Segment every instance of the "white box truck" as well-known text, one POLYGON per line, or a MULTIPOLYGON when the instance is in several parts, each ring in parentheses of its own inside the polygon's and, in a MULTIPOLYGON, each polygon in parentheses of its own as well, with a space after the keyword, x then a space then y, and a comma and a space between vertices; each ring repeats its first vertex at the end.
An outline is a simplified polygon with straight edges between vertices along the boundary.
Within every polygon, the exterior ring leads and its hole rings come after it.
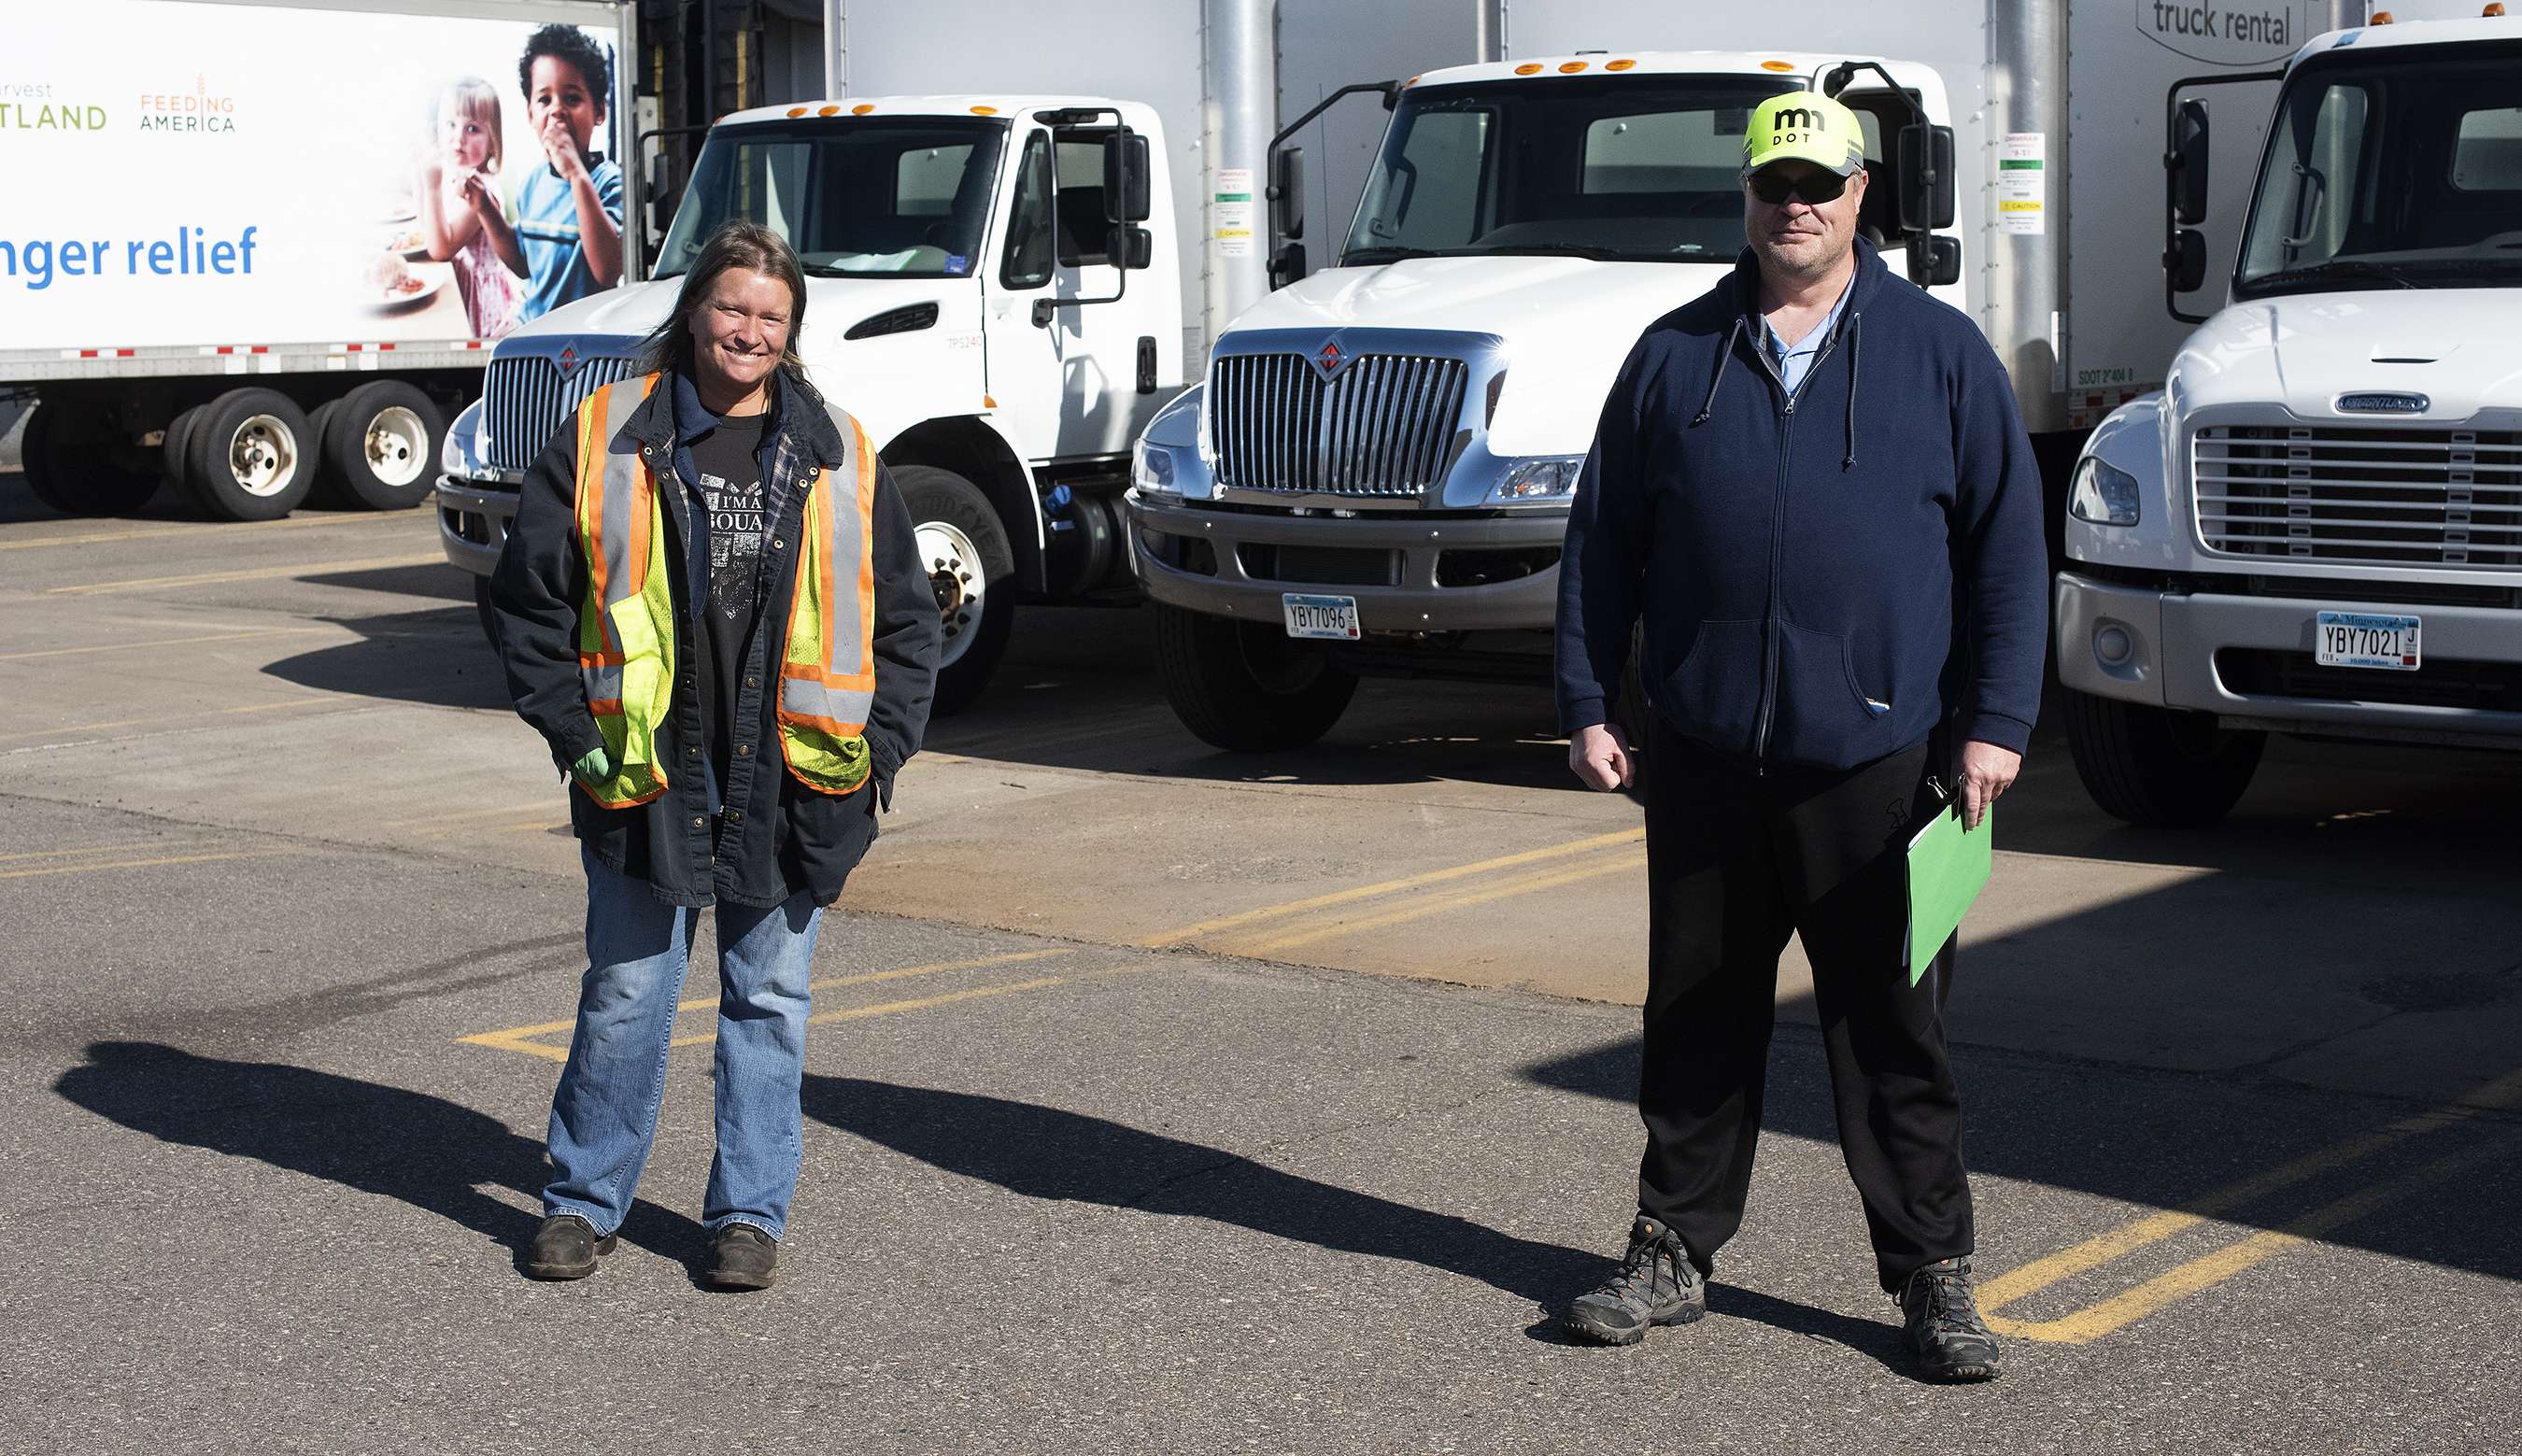
MULTIPOLYGON (((1711 287, 1742 247, 1738 117, 1756 97, 1807 87, 1835 92, 1867 118, 1868 230, 1910 278, 1974 314, 2008 368, 2061 516, 2081 436, 2113 408, 2159 391, 2189 325, 2161 308, 2164 98, 2176 82, 2235 81, 2212 143, 2215 170, 2238 175, 2258 154, 2278 67, 2351 8, 2305 0, 2236 10, 2126 0, 2010 0, 1941 13, 1848 3, 1686 18, 1648 4, 1561 5, 1517 3, 1499 59, 1394 79, 1392 119, 1352 217, 1338 218, 1322 270, 1308 273, 1298 214, 1272 217, 1276 291, 1218 340, 1205 378, 1153 421, 1133 466, 1131 556, 1161 613, 1156 639, 1169 694, 1187 726, 1221 747, 1256 750, 1301 745, 1330 728, 1364 675, 1546 682, 1560 538, 1576 473, 1613 371, 1644 324, 1711 287), (1737 47, 1657 51, 1655 43, 1737 47)), ((2229 249, 2248 202, 2236 189, 2206 200, 2203 227, 2229 249)), ((1281 161, 1280 192, 1299 197, 1298 168, 1281 161)))
POLYGON ((25 419, 21 456, 33 493, 68 514, 113 514, 137 508, 168 482, 203 515, 239 521, 283 517, 315 491, 343 505, 407 509, 427 499, 445 421, 477 389, 489 341, 526 309, 538 277, 510 271, 486 244, 448 247, 449 198, 466 174, 511 235, 534 231, 527 178, 545 164, 537 121, 552 102, 569 101, 586 164, 603 174, 628 87, 613 60, 630 44, 630 8, 591 0, 298 0, 288 5, 183 0, 84 0, 11 7, 0 132, 16 205, 0 227, 0 391, 39 400, 25 419), (528 77, 557 75, 550 98, 529 95, 528 77), (570 62, 535 70, 537 46, 570 62))
MULTIPOLYGON (((2055 600, 2056 652, 2077 766, 2097 803, 2139 825, 2189 826, 2221 817, 2246 789, 2268 732, 2377 743, 2522 750, 2522 24, 2502 17, 2393 23, 2375 23, 2313 37, 2290 58, 2219 310, 2203 319, 2171 365, 2167 386, 2111 413, 2077 461, 2055 600)), ((2207 281, 2207 238, 2191 229, 2211 193, 2206 101, 2172 94, 2167 304, 2207 281)))

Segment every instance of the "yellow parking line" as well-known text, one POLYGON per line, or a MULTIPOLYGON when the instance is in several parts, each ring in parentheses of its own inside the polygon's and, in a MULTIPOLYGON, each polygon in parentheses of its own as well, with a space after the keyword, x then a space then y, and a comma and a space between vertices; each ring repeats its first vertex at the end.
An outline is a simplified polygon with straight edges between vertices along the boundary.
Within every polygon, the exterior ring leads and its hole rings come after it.
POLYGON ((266 629, 179 638, 139 641, 8 654, 0 654, 0 661, 19 660, 211 641, 232 640, 282 634, 300 634, 340 632, 334 628, 301 628, 297 629, 266 629))
POLYGON ((268 850, 124 861, 86 865, 57 867, 48 869, 0 871, 0 878, 24 877, 123 868, 132 868, 271 856, 291 853, 286 850, 268 850))
POLYGON ((2439 1158, 2398 1178, 2350 1195, 2275 1230, 2266 1231, 2216 1252, 2192 1260, 2100 1303, 2053 1322, 2029 1323, 1988 1316, 1990 1327, 1998 1333, 2049 1342, 2084 1344, 2184 1297, 2235 1276, 2282 1250, 2300 1245, 2522 1146, 2522 1133, 2513 1133, 2462 1152, 2439 1158))
POLYGON ((1644 839, 1643 827, 1593 837, 1284 904, 1240 913, 1151 936, 1136 943, 1144 947, 1165 946, 1261 920, 1471 875, 1644 839))
MULTIPOLYGON (((1074 948, 1059 948, 846 976, 812 982, 809 989, 815 990, 1074 954, 1074 948)), ((568 1050, 536 1043, 531 1038, 575 1028, 574 1018, 465 1036, 455 1039, 460 1043, 481 1045, 566 1061, 568 1050)), ((677 1013, 716 1007, 721 1003, 717 997, 677 1002, 677 1013)), ((676 1039, 671 1045, 682 1046, 711 1037, 676 1039)))
POLYGON ((335 574, 348 571, 397 568, 446 563, 443 552, 432 553, 325 562, 60 587, 49 589, 52 594, 97 595, 133 590, 335 574))
MULTIPOLYGON (((1071 976, 1039 978, 1022 982, 974 988, 931 997, 812 1014, 807 1018, 810 1024, 855 1019, 923 1009, 966 1000, 1102 978, 1142 970, 1144 966, 1126 965, 1071 976)), ((673 1039, 671 1046, 679 1047, 714 1042, 717 1035, 713 1032, 673 1039)))
POLYGON ((276 709, 347 700, 335 697, 319 697, 199 712, 169 717, 138 719, 70 726, 45 729, 0 734, 0 741, 156 724, 187 722, 213 716, 224 716, 268 711, 276 709))
MULTIPOLYGON (((1998 1308, 2131 1251, 2187 1230, 2217 1215, 2425 1134, 2522 1100, 2522 1068, 2516 1068, 2428 1111, 2341 1142, 2199 1198, 2176 1209, 2158 1212, 1985 1282, 1979 1289, 1981 1309, 1997 1331, 2030 1339, 2080 1343, 2259 1261, 2286 1245, 2266 1243, 2243 1262, 2221 1265, 2233 1250, 2204 1257, 2101 1304, 2054 1322, 2021 1322, 1995 1316, 1998 1308), (2144 1289, 2172 1292, 2141 1309, 2128 1301, 2144 1289), (2182 1284, 2174 1276, 2194 1280, 2216 1267, 2226 1270, 2204 1283, 2182 1284), (2106 1326, 2098 1324, 2097 1310, 2123 1311, 2106 1326)), ((2313 1221, 2355 1200, 2351 1198, 2306 1218, 2313 1221)), ((2297 1230, 2291 1242, 2301 1242, 2311 1234, 2297 1230)), ((2318 1226, 2328 1228, 2349 1214, 2318 1226)))
POLYGON ((398 523, 407 519, 397 514, 328 514, 292 517, 272 522, 201 524, 51 537, 0 542, 0 550, 4 550, 180 536, 231 536, 247 531, 261 532, 297 527, 322 526, 352 527, 377 522, 398 523))
POLYGON ((134 849, 157 849, 171 848, 191 844, 215 843, 219 841, 175 841, 155 840, 142 842, 134 842, 70 850, 59 850, 0 855, 0 862, 18 861, 27 859, 69 858, 76 856, 119 852, 134 849))
POLYGON ((1243 947, 1239 953, 1260 956, 1338 935, 1360 933, 1433 915, 1563 885, 1584 879, 1644 868, 1647 859, 1642 850, 1600 863, 1525 876, 1519 879, 1446 896, 1434 897, 1384 914, 1358 920, 1346 920, 1283 936, 1243 947))

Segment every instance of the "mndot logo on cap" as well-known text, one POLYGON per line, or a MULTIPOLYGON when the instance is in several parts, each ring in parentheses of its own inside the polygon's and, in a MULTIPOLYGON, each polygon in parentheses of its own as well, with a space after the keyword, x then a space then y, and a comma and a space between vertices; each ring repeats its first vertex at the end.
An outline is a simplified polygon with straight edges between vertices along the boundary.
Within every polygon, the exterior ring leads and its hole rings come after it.
POLYGON ((1790 159, 1804 160, 1845 178, 1864 165, 1864 140, 1861 124, 1851 109, 1818 93, 1806 91, 1774 96, 1751 110, 1746 128, 1744 177, 1769 164, 1790 159))

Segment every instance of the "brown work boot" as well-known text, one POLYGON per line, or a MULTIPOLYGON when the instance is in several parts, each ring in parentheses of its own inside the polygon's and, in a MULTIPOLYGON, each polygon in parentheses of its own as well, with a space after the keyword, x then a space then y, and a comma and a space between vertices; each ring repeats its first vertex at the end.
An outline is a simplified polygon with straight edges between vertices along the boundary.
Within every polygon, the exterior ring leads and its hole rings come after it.
POLYGON ((722 1227, 716 1235, 707 1278, 712 1285, 722 1289, 748 1290, 766 1289, 774 1284, 777 1242, 758 1226, 734 1221, 722 1227))

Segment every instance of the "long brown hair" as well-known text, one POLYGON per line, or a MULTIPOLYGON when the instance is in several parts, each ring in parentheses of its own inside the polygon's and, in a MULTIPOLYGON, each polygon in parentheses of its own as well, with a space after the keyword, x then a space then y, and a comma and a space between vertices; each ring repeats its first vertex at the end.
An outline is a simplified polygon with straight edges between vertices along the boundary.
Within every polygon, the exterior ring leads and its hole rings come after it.
POLYGON ((791 296, 787 338, 778 368, 792 382, 809 387, 804 362, 796 348, 804 327, 807 299, 804 277, 796 256, 785 239, 768 226, 742 219, 730 219, 710 235, 684 278, 673 310, 642 343, 637 364, 641 373, 662 373, 684 364, 691 353, 690 314, 710 298, 716 281, 727 271, 740 268, 783 281, 791 296))

